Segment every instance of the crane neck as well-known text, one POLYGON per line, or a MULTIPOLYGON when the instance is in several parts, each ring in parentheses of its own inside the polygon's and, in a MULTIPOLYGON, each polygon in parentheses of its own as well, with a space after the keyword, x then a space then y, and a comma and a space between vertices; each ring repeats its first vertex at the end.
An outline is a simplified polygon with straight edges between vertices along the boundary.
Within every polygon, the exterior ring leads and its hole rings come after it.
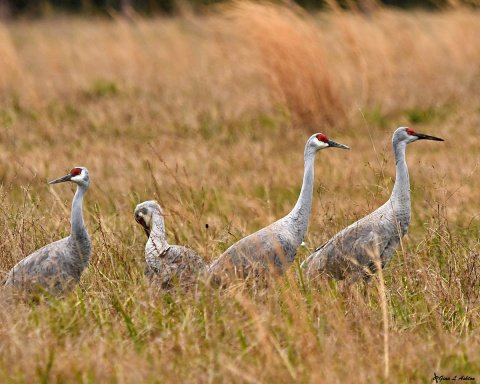
POLYGON ((288 216, 292 217, 296 220, 301 220, 301 224, 306 228, 308 224, 312 203, 312 199, 314 182, 314 165, 315 155, 317 151, 307 145, 304 154, 304 173, 302 185, 299 197, 293 209, 288 216))
POLYGON ((166 240, 165 227, 164 218, 162 214, 155 211, 152 215, 152 222, 150 234, 150 239, 155 243, 156 247, 162 247, 160 248, 168 247, 168 244, 166 240))
POLYGON ((83 185, 77 185, 77 189, 72 202, 71 219, 71 236, 82 236, 86 233, 86 229, 84 224, 83 215, 83 198, 86 191, 88 187, 83 185))
POLYGON ((400 142, 398 143, 394 143, 394 154, 396 165, 396 177, 395 182, 392 193, 391 198, 392 203, 397 204, 410 206, 410 189, 409 174, 405 156, 406 148, 406 142, 400 142))

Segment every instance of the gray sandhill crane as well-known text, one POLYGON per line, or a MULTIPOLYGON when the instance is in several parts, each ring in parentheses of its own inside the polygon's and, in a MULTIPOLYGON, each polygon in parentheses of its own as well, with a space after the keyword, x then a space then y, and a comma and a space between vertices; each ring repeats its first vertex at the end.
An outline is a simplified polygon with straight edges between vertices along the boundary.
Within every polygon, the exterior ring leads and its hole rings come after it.
POLYGON ((88 170, 84 167, 75 167, 65 176, 49 182, 49 184, 53 184, 70 181, 78 185, 72 202, 71 219, 71 232, 69 236, 60 240, 47 245, 39 249, 16 264, 10 272, 4 285, 30 292, 38 290, 43 290, 52 294, 62 294, 73 288, 75 284, 79 282, 82 272, 88 265, 91 253, 91 242, 84 223, 82 210, 83 198, 90 182, 88 170))
POLYGON ((304 175, 300 194, 297 203, 289 214, 268 226, 240 240, 231 246, 216 260, 210 265, 209 272, 214 281, 221 282, 233 278, 244 278, 251 274, 260 276, 266 273, 282 274, 293 262, 298 248, 303 241, 308 225, 312 201, 314 178, 314 163, 315 155, 319 150, 332 147, 349 149, 348 146, 329 140, 327 136, 320 132, 311 136, 306 143, 304 153, 304 175))
POLYGON ((204 259, 194 251, 183 246, 175 245, 169 245, 166 239, 165 231, 164 216, 160 205, 155 201, 146 201, 137 205, 134 212, 136 221, 143 227, 148 238, 145 248, 145 259, 146 263, 145 274, 153 284, 158 284, 162 289, 167 289, 175 287, 188 288, 195 286, 198 278, 206 269, 207 265, 204 259))
POLYGON ((382 268, 389 262, 400 243, 401 238, 406 234, 410 221, 410 190, 409 175, 405 157, 406 145, 420 139, 443 141, 443 139, 419 133, 408 127, 400 127, 394 132, 392 140, 396 167, 396 177, 394 186, 389 200, 375 211, 344 229, 320 247, 301 264, 308 278, 313 278, 321 274, 325 274, 340 280, 347 278, 351 283, 363 277, 366 281, 377 270, 375 261, 380 261, 382 268))

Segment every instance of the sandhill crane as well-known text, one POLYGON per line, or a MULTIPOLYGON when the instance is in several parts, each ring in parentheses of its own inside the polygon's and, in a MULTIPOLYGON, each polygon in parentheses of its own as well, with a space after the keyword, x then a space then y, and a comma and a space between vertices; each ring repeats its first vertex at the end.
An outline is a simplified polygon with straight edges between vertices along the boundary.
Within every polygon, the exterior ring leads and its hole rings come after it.
POLYGON ((399 244, 401 239, 407 232, 410 221, 410 190, 409 175, 405 155, 406 145, 420 139, 443 141, 443 139, 419 133, 408 127, 400 127, 394 132, 392 140, 396 165, 396 177, 394 186, 389 200, 375 211, 344 229, 320 247, 301 264, 309 279, 324 273, 339 280, 347 278, 352 282, 361 278, 368 280, 372 273, 376 272, 375 258, 381 262, 382 269, 389 262, 399 244))
POLYGON ((176 286, 184 288, 188 288, 194 286, 200 274, 204 272, 207 265, 203 258, 194 251, 183 246, 175 245, 169 245, 166 240, 165 231, 164 216, 160 205, 155 201, 146 201, 137 205, 134 212, 136 221, 143 227, 148 238, 145 248, 145 260, 146 262, 145 273, 152 283, 158 284, 162 289, 168 289, 176 286))
POLYGON ((49 184, 53 184, 70 181, 78 185, 72 202, 71 219, 71 232, 68 237, 42 247, 16 264, 10 272, 4 285, 8 287, 12 287, 31 292, 39 289, 44 290, 52 294, 61 294, 71 289, 78 282, 83 271, 88 265, 91 253, 91 242, 83 220, 82 206, 84 195, 88 188, 90 179, 87 167, 75 167, 65 176, 49 182, 49 184))
POLYGON ((224 281, 233 277, 244 278, 250 274, 257 275, 262 275, 266 273, 282 274, 294 260, 298 248, 303 241, 308 225, 312 201, 314 178, 314 163, 315 155, 319 150, 332 147, 350 149, 345 145, 336 143, 320 132, 311 136, 306 143, 304 153, 304 176, 301 191, 297 203, 289 214, 270 225, 240 240, 231 246, 216 260, 210 265, 209 272, 214 281, 224 281))

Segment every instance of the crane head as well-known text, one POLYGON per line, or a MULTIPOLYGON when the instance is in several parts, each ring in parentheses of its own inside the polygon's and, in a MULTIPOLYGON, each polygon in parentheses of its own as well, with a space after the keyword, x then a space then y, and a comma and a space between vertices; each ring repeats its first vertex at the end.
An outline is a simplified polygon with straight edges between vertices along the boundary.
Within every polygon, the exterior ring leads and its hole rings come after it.
POLYGON ((394 144, 401 142, 406 142, 407 144, 418 140, 426 140, 441 141, 445 141, 441 138, 421 133, 418 133, 413 129, 409 127, 400 127, 394 132, 392 140, 394 144))
POLYGON ((141 203, 136 206, 134 213, 136 222, 140 224, 143 228, 148 238, 150 235, 152 223, 152 215, 155 213, 159 214, 163 216, 163 212, 158 202, 152 200, 150 201, 146 201, 141 203))
POLYGON ((73 167, 68 174, 64 176, 54 180, 48 182, 48 184, 55 184, 69 181, 85 187, 88 187, 90 179, 89 180, 89 175, 88 171, 86 167, 73 167))
POLYGON ((325 149, 326 148, 333 147, 345 149, 350 149, 349 147, 343 144, 338 143, 329 139, 325 134, 321 133, 317 133, 313 135, 309 139, 308 143, 309 143, 317 150, 325 149))

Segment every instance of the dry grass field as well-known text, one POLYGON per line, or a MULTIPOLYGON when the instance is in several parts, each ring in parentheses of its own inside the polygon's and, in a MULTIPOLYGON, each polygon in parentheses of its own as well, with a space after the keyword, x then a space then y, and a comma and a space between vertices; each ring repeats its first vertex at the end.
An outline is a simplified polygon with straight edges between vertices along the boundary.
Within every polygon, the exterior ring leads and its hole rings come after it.
POLYGON ((168 19, 111 20, 58 17, 45 20, 0 23, 0 278, 18 261, 42 245, 67 235, 73 186, 45 184, 77 165, 86 165, 93 180, 85 199, 85 220, 93 242, 92 260, 78 288, 64 299, 46 299, 35 305, 0 292, 0 383, 320 383, 431 382, 434 375, 468 375, 480 380, 480 166, 480 13, 463 9, 433 13, 380 10, 369 17, 337 10, 309 16, 296 9, 239 2, 202 16, 189 15, 168 19), (155 198, 164 206, 169 241, 192 247, 211 261, 236 240, 286 214, 294 205, 302 183, 304 143, 312 133, 321 132, 352 147, 352 151, 324 150, 317 155, 314 200, 308 235, 297 259, 301 260, 337 231, 386 201, 394 181, 394 163, 390 140, 394 128, 404 125, 444 138, 444 143, 421 141, 406 149, 412 185, 412 224, 401 248, 380 279, 350 287, 329 280, 311 284, 298 277, 298 264, 265 290, 239 285, 223 290, 202 286, 194 293, 161 293, 150 288, 143 277, 144 233, 134 220, 133 209, 139 201, 155 198))

